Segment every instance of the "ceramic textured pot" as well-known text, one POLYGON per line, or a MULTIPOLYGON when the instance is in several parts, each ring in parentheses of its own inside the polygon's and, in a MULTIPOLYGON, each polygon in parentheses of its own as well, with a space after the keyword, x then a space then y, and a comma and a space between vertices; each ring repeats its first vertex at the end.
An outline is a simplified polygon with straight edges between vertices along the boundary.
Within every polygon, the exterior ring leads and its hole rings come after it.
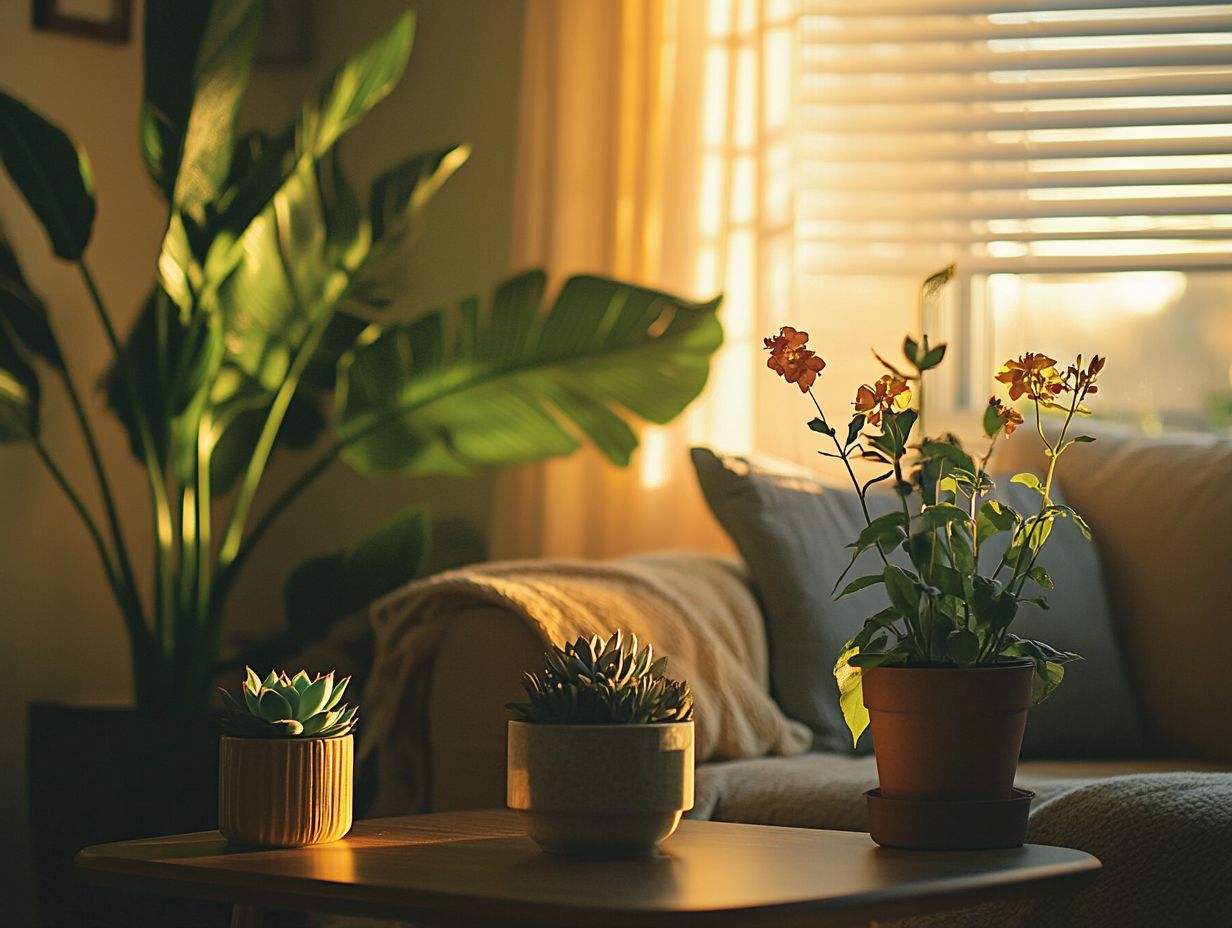
POLYGON ((694 806, 694 727, 692 722, 645 725, 545 725, 513 721, 509 722, 507 805, 519 811, 528 835, 548 852, 579 856, 616 857, 644 855, 675 831, 683 812, 694 806))
POLYGON ((1025 661, 970 668, 922 667, 877 667, 863 671, 863 700, 869 712, 880 786, 868 793, 871 837, 882 846, 919 849, 997 848, 1021 845, 1025 839, 1031 792, 1015 789, 1013 783, 1031 700, 1033 663, 1025 661))
POLYGON ((260 739, 223 736, 220 745, 219 768, 219 830, 228 840, 240 844, 270 847, 297 847, 334 841, 346 835, 352 826, 353 790, 353 737, 349 735, 336 738, 306 738, 260 739))

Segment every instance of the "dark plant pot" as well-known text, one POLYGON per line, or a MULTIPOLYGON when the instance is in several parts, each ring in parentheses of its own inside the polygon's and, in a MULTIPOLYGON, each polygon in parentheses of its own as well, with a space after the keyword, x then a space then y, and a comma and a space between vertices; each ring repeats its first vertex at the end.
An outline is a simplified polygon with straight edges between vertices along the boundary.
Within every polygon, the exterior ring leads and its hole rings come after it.
POLYGON ((876 821, 881 823, 880 835, 894 834, 893 847, 1003 847, 1021 844, 1025 835, 1025 812, 1031 796, 1015 792, 1013 784, 1031 699, 1033 663, 1024 661, 972 668, 922 667, 878 667, 863 671, 863 697, 870 716, 880 787, 869 803, 877 802, 876 821), (973 835, 970 826, 991 808, 988 803, 1004 803, 1006 827, 973 835), (929 835, 926 844, 903 840, 912 832, 929 835))
POLYGON ((121 892, 87 885, 73 870, 73 856, 84 846, 114 841, 214 829, 217 821, 218 732, 216 719, 207 715, 158 715, 130 709, 107 709, 36 703, 29 709, 29 762, 32 835, 37 892, 43 924, 49 928, 125 926, 228 926, 229 906, 121 892))

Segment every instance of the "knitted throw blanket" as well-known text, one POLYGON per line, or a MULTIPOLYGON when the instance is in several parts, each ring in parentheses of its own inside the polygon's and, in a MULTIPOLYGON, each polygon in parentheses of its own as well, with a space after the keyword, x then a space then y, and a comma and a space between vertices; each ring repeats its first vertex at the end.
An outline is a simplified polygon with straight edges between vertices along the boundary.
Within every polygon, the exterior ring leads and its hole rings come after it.
POLYGON ((382 812, 414 812, 424 807, 427 756, 426 705, 433 658, 451 618, 461 607, 478 602, 499 605, 536 632, 545 644, 598 634, 606 638, 617 628, 635 634, 669 659, 669 675, 690 681, 696 702, 696 753, 698 761, 799 753, 808 749, 812 737, 804 726, 785 717, 769 695, 766 645, 760 610, 738 566, 730 560, 704 554, 671 552, 597 562, 571 560, 502 562, 454 571, 411 584, 374 604, 371 615, 375 630, 375 664, 363 702, 367 714, 362 731, 361 756, 377 751, 380 784, 376 807, 382 812))

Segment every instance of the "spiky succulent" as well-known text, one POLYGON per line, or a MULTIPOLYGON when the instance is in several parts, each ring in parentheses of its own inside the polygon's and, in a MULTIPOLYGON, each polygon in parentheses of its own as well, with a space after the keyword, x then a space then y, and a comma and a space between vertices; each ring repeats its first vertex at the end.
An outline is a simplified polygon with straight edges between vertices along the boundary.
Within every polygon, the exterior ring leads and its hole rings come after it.
POLYGON ((224 689, 220 688, 225 712, 222 722, 223 731, 231 736, 258 738, 336 738, 349 734, 355 726, 358 707, 339 706, 351 677, 344 678, 335 685, 333 672, 311 678, 303 669, 290 678, 284 673, 273 671, 263 680, 249 667, 242 688, 243 702, 239 701, 224 689))
POLYGON ((561 648, 553 646, 545 654, 545 667, 541 672, 524 674, 524 683, 529 699, 527 703, 512 703, 507 706, 518 721, 546 724, 647 724, 690 721, 693 717, 693 698, 689 684, 665 677, 667 658, 655 659, 651 644, 640 648, 636 635, 626 637, 619 630, 605 642, 599 635, 588 639, 583 636, 561 648))

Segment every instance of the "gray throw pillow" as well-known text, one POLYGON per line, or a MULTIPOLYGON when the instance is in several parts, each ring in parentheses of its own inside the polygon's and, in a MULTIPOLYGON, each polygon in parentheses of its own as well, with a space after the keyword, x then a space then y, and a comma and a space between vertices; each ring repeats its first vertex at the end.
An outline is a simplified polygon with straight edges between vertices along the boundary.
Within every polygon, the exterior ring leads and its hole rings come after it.
MULTIPOLYGON (((857 536, 865 521, 854 490, 831 487, 799 467, 754 456, 722 456, 706 448, 694 448, 691 455, 708 505, 747 563, 764 610, 769 645, 772 693, 785 712, 813 729, 815 749, 852 752, 851 738, 841 717, 832 669, 840 649, 870 616, 885 605, 880 586, 834 601, 831 592, 851 553, 845 546, 857 536)), ((1030 757, 1107 757, 1141 755, 1144 745, 1138 715, 1114 631, 1096 548, 1067 523, 1057 526, 1039 561, 1053 577, 1057 588, 1049 593, 1050 611, 1024 605, 1013 631, 1083 655, 1086 660, 1069 665, 1065 682, 1047 701, 1030 712, 1023 754, 1030 757)), ((1035 492, 1002 479, 996 495, 1025 514, 1039 500, 1035 492)), ((897 504, 892 492, 869 494, 873 518, 897 504)), ((850 578, 873 571, 857 565, 850 578)), ((872 749, 868 736, 861 740, 861 752, 872 749)), ((1000 556, 989 545, 988 556, 1000 556)))

